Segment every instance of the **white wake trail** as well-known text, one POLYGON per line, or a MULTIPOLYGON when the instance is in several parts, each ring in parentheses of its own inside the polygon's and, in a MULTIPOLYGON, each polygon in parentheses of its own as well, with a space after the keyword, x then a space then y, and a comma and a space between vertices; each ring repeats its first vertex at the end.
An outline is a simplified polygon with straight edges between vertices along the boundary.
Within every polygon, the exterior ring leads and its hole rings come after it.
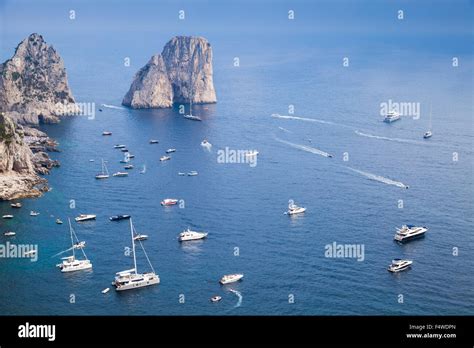
POLYGON ((240 307, 242 303, 243 297, 239 291, 231 289, 228 290, 235 294, 238 298, 238 301, 234 307, 235 308, 240 307))
POLYGON ((279 129, 283 131, 289 133, 293 133, 287 129, 282 127, 278 127, 279 129))
POLYGON ((121 110, 126 110, 126 108, 113 105, 106 104, 102 104, 100 105, 106 108, 121 110))
POLYGON ((345 167, 352 171, 362 175, 368 178, 368 179, 376 181, 390 185, 393 185, 402 188, 408 189, 409 186, 404 184, 404 183, 387 178, 381 176, 366 172, 356 169, 349 167, 345 167))
POLYGON ((393 138, 382 136, 374 135, 361 132, 357 130, 354 132, 358 135, 365 137, 377 139, 382 140, 398 142, 402 143, 406 143, 422 145, 426 145, 428 143, 414 140, 397 138, 393 138))
POLYGON ((332 157, 332 155, 324 151, 308 146, 297 144, 287 141, 275 137, 276 140, 280 142, 288 145, 294 148, 298 149, 315 154, 326 157, 332 157))
POLYGON ((282 115, 275 113, 271 115, 271 116, 275 118, 286 119, 298 120, 302 121, 319 123, 323 124, 336 125, 340 125, 333 122, 317 119, 301 117, 296 116, 282 115))

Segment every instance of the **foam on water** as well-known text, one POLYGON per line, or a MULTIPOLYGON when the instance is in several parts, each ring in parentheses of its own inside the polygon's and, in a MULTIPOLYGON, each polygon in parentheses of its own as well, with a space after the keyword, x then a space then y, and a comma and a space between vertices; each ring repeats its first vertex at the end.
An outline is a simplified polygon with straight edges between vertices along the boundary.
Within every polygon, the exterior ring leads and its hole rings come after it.
POLYGON ((405 185, 404 183, 387 178, 374 174, 366 172, 356 169, 349 167, 345 167, 352 171, 362 175, 368 178, 368 179, 376 181, 390 185, 393 185, 398 187, 407 189, 409 185, 405 185))
POLYGON ((325 157, 330 157, 332 156, 328 153, 319 149, 312 147, 304 145, 297 144, 274 137, 279 142, 286 144, 294 148, 298 149, 315 154, 325 157))

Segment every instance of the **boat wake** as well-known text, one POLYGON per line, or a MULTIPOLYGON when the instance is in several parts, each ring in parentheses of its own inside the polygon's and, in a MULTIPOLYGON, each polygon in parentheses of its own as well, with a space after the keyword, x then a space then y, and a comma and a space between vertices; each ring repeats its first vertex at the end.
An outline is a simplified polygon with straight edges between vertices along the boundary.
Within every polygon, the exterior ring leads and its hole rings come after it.
POLYGON ((289 133, 293 133, 287 129, 286 129, 282 127, 278 127, 279 129, 283 131, 289 133))
POLYGON ((313 147, 308 146, 304 145, 297 144, 287 141, 275 137, 276 140, 280 142, 288 145, 294 148, 298 149, 315 154, 326 157, 332 157, 332 155, 326 152, 313 147))
POLYGON ((366 172, 356 169, 349 167, 345 167, 352 171, 362 175, 366 177, 371 180, 376 181, 390 185, 393 185, 402 188, 408 189, 409 186, 404 184, 404 183, 387 178, 381 176, 366 172))
POLYGON ((361 132, 357 130, 356 129, 355 133, 360 136, 377 139, 382 140, 398 142, 402 143, 406 143, 422 145, 426 145, 428 143, 419 141, 414 140, 397 138, 393 138, 382 136, 374 135, 361 132))
POLYGON ((126 108, 118 106, 106 104, 102 104, 100 105, 106 108, 121 110, 126 110, 126 108))
POLYGON ((243 297, 239 291, 231 289, 228 290, 235 294, 238 298, 238 301, 234 307, 235 308, 240 307, 242 303, 243 297))
POLYGON ((319 123, 324 124, 340 126, 344 126, 330 121, 328 121, 317 119, 301 117, 296 116, 282 115, 275 113, 271 115, 271 116, 275 118, 286 119, 298 120, 302 121, 319 123))

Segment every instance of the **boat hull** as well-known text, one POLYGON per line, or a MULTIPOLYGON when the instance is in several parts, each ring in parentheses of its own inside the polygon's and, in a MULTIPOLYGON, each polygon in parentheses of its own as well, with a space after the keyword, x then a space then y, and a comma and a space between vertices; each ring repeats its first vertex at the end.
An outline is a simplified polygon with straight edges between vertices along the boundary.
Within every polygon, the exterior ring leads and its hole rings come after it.
MULTIPOLYGON (((403 238, 404 239, 398 239, 394 238, 395 241, 402 244, 415 240, 424 238, 426 232, 423 232, 423 233, 416 235, 411 236, 403 238)), ((397 236, 398 235, 394 236, 397 237, 397 236)))
POLYGON ((86 263, 75 266, 65 267, 61 267, 61 272, 64 273, 74 272, 84 270, 92 269, 92 264, 90 263, 86 263))
POLYGON ((160 283, 160 279, 158 275, 155 277, 141 280, 141 281, 130 283, 121 285, 117 285, 113 284, 116 286, 116 291, 122 291, 136 289, 149 286, 158 284, 160 283))

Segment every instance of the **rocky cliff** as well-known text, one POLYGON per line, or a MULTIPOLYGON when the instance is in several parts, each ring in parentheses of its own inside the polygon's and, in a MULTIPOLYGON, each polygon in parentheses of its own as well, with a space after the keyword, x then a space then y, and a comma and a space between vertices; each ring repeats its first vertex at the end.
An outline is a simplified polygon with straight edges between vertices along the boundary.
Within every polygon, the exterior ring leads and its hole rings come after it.
POLYGON ((6 112, 7 115, 18 123, 35 125, 41 122, 48 123, 57 122, 65 110, 74 110, 75 102, 69 87, 63 61, 54 48, 46 43, 41 35, 34 33, 24 40, 18 45, 12 58, 0 65, 0 110, 6 112))
POLYGON ((125 96, 122 103, 133 108, 155 108, 170 107, 174 103, 188 103, 192 97, 193 103, 213 103, 217 102, 213 81, 212 56, 212 49, 207 40, 201 37, 194 37, 178 36, 171 39, 165 46, 161 54, 155 55, 136 75, 129 90, 125 96))

